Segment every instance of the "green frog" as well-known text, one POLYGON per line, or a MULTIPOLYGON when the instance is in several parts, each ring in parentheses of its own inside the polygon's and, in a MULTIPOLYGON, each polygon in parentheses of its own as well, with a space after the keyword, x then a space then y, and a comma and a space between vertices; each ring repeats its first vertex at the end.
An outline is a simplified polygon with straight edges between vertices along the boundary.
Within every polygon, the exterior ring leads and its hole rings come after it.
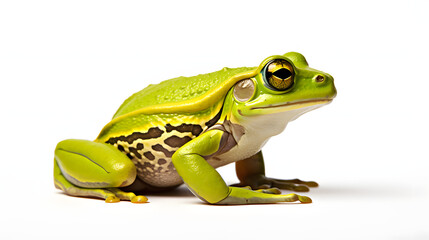
POLYGON ((101 198, 108 202, 118 202, 122 200, 128 200, 134 203, 143 203, 149 200, 140 193, 170 190, 184 183, 195 196, 210 204, 251 204, 287 202, 311 203, 311 198, 293 193, 283 195, 279 189, 285 189, 297 192, 306 192, 310 187, 317 187, 317 182, 294 179, 286 180, 270 178, 265 176, 263 155, 261 150, 269 138, 282 132, 288 123, 305 113, 330 103, 337 94, 332 75, 310 68, 304 56, 293 51, 285 54, 268 57, 257 67, 224 68, 216 72, 189 77, 180 77, 164 81, 156 85, 150 85, 127 99, 94 141, 70 139, 59 142, 55 150, 54 167, 54 182, 56 187, 69 195, 101 198), (220 175, 215 169, 235 161, 237 177, 241 182, 231 186, 227 185, 220 175))

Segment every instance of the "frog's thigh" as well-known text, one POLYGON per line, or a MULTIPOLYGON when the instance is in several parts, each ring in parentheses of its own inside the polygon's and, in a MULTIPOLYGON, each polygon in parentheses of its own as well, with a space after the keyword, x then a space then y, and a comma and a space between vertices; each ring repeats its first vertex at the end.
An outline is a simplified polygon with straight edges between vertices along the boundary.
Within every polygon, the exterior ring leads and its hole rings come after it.
POLYGON ((56 188, 61 190, 68 194, 69 195, 75 196, 92 197, 102 198, 107 200, 108 199, 116 199, 116 203, 119 200, 114 193, 105 189, 98 189, 78 187, 79 186, 74 185, 67 180, 61 172, 61 171, 57 163, 57 161, 54 161, 54 183, 56 188))
MULTIPOLYGON (((136 169, 133 163, 127 156, 111 145, 84 140, 76 140, 72 139, 59 142, 55 151, 54 175, 56 187, 66 191, 67 194, 78 196, 90 196, 107 198, 116 194, 103 188, 112 188, 128 186, 136 179, 136 169)), ((121 192, 116 195, 123 195, 121 192)))
POLYGON ((218 172, 210 165, 207 162, 203 157, 213 154, 219 150, 221 139, 224 132, 220 130, 212 130, 203 134, 189 142, 176 151, 172 158, 173 163, 177 171, 190 190, 197 196, 210 203, 218 202, 227 197, 229 193, 229 189, 228 187, 218 172))

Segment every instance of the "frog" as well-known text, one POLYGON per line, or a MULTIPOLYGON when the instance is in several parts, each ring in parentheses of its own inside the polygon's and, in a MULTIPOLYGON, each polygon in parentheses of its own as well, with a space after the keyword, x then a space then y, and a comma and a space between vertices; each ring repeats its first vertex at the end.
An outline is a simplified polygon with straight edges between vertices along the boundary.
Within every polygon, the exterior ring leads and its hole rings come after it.
POLYGON ((215 72, 188 77, 178 77, 150 85, 126 99, 116 112, 111 121, 106 124, 95 140, 69 139, 60 141, 55 148, 54 161, 54 186, 68 195, 103 199, 108 203, 118 202, 122 200, 134 203, 145 203, 149 201, 145 195, 154 192, 169 191, 183 184, 197 197, 207 204, 222 205, 255 204, 289 202, 312 203, 312 198, 299 194, 319 185, 315 182, 296 179, 280 179, 266 177, 262 148, 270 138, 281 133, 289 123, 305 113, 331 103, 337 93, 332 76, 327 73, 311 68, 302 54, 295 52, 289 52, 282 55, 276 55, 266 58, 256 67, 224 68, 215 72), (216 169, 234 162, 239 183, 228 185, 216 169), (287 190, 293 193, 283 194, 281 190, 287 190))

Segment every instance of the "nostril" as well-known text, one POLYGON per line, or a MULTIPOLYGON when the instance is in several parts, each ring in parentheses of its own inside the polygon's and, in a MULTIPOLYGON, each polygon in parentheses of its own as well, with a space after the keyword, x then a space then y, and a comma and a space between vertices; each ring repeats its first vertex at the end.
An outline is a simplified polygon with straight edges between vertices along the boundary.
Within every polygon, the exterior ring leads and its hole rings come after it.
POLYGON ((317 75, 315 79, 316 82, 320 83, 325 81, 325 77, 321 75, 317 75))

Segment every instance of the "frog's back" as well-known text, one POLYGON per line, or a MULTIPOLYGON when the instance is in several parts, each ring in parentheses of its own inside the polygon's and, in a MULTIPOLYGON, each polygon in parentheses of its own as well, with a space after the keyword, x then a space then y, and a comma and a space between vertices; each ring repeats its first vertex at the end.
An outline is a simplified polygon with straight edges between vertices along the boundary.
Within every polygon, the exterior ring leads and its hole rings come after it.
POLYGON ((150 85, 142 90, 134 94, 125 101, 116 112, 113 118, 115 118, 142 108, 169 103, 177 103, 194 99, 203 95, 213 89, 215 89, 227 80, 236 75, 254 70, 255 68, 242 67, 240 68, 224 68, 218 71, 206 74, 202 74, 191 77, 180 77, 167 80, 155 85, 150 85))

